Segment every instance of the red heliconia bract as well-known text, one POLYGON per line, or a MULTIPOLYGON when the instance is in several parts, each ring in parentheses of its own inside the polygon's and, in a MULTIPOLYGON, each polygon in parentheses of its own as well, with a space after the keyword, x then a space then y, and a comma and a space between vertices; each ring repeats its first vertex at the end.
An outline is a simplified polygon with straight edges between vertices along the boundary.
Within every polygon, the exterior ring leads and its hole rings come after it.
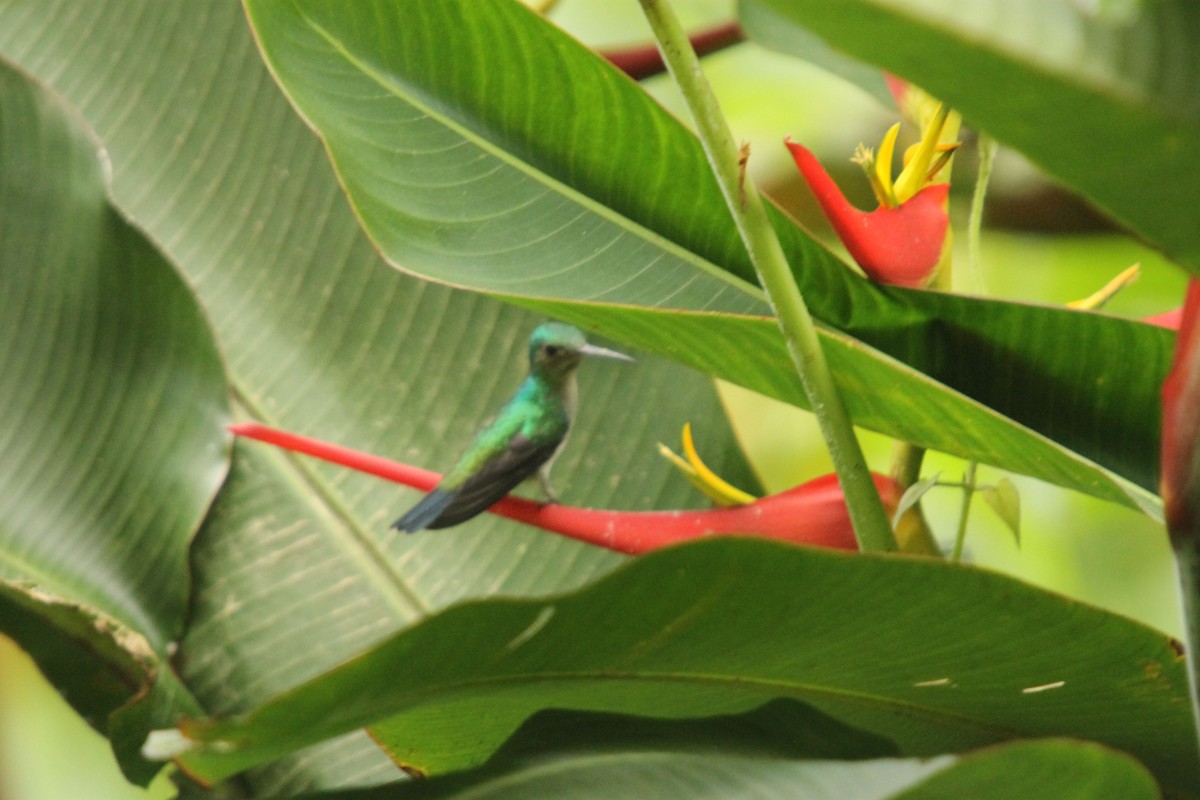
MULTIPOLYGON (((623 512, 541 504, 519 498, 510 497, 493 507, 494 511, 562 535, 630 554, 644 553, 665 546, 707 536, 751 536, 835 549, 857 550, 858 546, 842 489, 835 474, 828 474, 787 490, 744 505, 703 510, 623 512), (519 505, 524 513, 512 513, 519 505)), ((889 477, 873 473, 873 479, 889 512, 894 511, 902 493, 901 487, 889 477)))
POLYGON ((1178 331, 1182 321, 1183 311, 1182 307, 1146 317, 1141 320, 1143 322, 1165 328, 1178 331))
POLYGON ((1200 537, 1200 280, 1194 278, 1189 281, 1172 367, 1163 386, 1163 413, 1161 467, 1161 489, 1168 528, 1173 537, 1185 536, 1200 537))
POLYGON ((881 206, 874 211, 865 212, 851 205, 814 155, 800 144, 787 140, 786 144, 802 174, 831 224, 853 258, 870 278, 880 283, 909 287, 921 287, 929 280, 940 260, 948 229, 946 205, 950 184, 940 183, 926 186, 895 208, 881 206))

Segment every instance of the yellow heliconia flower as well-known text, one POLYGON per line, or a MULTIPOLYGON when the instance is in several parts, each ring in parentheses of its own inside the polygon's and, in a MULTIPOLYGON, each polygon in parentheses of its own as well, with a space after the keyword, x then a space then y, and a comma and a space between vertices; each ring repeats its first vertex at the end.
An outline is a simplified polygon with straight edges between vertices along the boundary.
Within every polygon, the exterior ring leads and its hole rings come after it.
POLYGON ((720 506, 731 506, 747 504, 757 499, 753 496, 733 486, 718 476, 702 462, 695 448, 689 423, 685 423, 682 432, 683 451, 686 458, 679 456, 662 443, 658 445, 660 453, 677 467, 688 479, 690 483, 720 506))
POLYGON ((1135 263, 1117 275, 1098 291, 1087 297, 1066 303, 1068 307, 1077 309, 1092 310, 1100 308, 1111 299, 1114 295, 1137 279, 1139 275, 1140 265, 1135 263))
POLYGON ((903 170, 893 182, 892 173, 895 145, 900 129, 900 122, 891 126, 882 140, 876 157, 870 149, 860 145, 853 160, 863 167, 878 202, 885 208, 896 208, 914 196, 937 177, 959 145, 958 142, 943 143, 943 135, 953 128, 952 137, 956 137, 960 122, 957 113, 953 114, 952 126, 946 124, 951 121, 952 113, 944 104, 938 103, 935 111, 927 124, 922 125, 922 139, 905 152, 903 170))
POLYGON ((915 87, 898 80, 889 81, 904 115, 919 126, 921 141, 906 150, 902 172, 893 180, 891 172, 900 123, 891 127, 884 136, 876 156, 872 150, 860 144, 852 160, 862 166, 879 206, 870 212, 852 206, 816 158, 805 146, 786 138, 785 143, 820 207, 853 259, 870 279, 883 284, 922 288, 938 280, 939 275, 948 275, 951 235, 947 210, 950 162, 957 147, 961 116, 915 87))

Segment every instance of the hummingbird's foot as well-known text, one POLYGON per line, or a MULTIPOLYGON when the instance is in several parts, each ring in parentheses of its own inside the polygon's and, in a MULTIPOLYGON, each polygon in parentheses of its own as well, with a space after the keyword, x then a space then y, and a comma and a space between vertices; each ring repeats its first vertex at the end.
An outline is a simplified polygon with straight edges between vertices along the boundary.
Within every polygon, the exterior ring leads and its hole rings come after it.
POLYGON ((547 475, 544 471, 539 471, 538 476, 539 482, 546 499, 543 505, 558 504, 559 502, 547 475))

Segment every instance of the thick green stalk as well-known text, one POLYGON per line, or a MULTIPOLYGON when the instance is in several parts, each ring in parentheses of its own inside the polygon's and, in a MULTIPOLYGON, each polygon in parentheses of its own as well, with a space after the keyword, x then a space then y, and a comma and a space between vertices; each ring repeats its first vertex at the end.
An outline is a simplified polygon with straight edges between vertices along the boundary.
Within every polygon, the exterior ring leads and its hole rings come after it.
POLYGON ((729 129, 687 37, 665 0, 641 0, 642 8, 653 29, 665 61, 695 121, 697 133, 777 319, 826 442, 845 496, 861 551, 894 551, 898 546, 856 438, 850 420, 824 356, 814 323, 789 269, 788 263, 753 183, 747 180, 729 129))

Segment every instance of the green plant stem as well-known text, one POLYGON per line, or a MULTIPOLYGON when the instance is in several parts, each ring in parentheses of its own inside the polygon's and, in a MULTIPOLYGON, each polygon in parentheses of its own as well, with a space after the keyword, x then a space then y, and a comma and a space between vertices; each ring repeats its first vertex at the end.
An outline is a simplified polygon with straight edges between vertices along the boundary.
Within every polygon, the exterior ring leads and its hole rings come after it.
POLYGON ((975 185, 972 198, 968 221, 968 260, 970 272, 976 285, 975 289, 981 293, 986 293, 986 285, 983 278, 981 248, 981 231, 985 198, 997 149, 996 141, 981 131, 978 136, 978 145, 979 161, 975 185))
POLYGON ((1179 584, 1184 630, 1184 644, 1193 720, 1198 740, 1200 743, 1200 536, 1187 537, 1173 537, 1173 541, 1179 584))
MULTIPOLYGON (((981 234, 984 202, 997 146, 995 140, 985 134, 979 133, 979 166, 968 219, 967 234, 968 266, 977 291, 985 293, 986 289, 982 275, 981 234)), ((953 551, 951 557, 955 561, 961 560, 965 541, 970 508, 977 487, 975 481, 977 462, 968 463, 961 486, 963 497, 953 551)), ((944 288, 949 289, 950 279, 947 273, 944 288)))
POLYGON ((777 319, 826 442, 846 499, 859 547, 863 551, 896 551, 896 540, 856 438, 850 420, 824 356, 813 320, 792 276, 785 255, 766 214, 765 207, 752 182, 745 179, 733 137, 687 37, 666 0, 641 0, 642 8, 654 32, 665 61, 695 121, 699 138, 777 319))
POLYGON ((951 560, 960 562, 963 552, 971 504, 976 490, 976 475, 977 463, 972 461, 967 464, 962 485, 963 495, 958 525, 951 560))
MULTIPOLYGON (((941 552, 925 518, 919 501, 906 515, 909 519, 897 525, 896 534, 901 551, 941 556, 941 552)), ((918 481, 926 449, 910 442, 898 441, 893 445, 892 477, 906 489, 918 481)), ((953 285, 952 254, 952 230, 948 229, 941 257, 930 281, 930 288, 948 292, 952 291, 953 285)), ((953 161, 953 155, 938 172, 935 180, 949 182, 953 161)), ((953 142, 958 140, 959 124, 955 121, 950 132, 943 128, 941 142, 953 142)))

